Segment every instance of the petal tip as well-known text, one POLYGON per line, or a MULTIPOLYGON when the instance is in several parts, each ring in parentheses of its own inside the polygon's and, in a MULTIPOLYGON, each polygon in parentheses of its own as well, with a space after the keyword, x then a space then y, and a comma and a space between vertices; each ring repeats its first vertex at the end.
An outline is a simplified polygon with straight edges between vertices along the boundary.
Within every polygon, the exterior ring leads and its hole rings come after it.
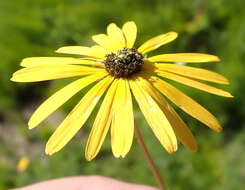
POLYGON ((232 94, 228 93, 227 97, 230 98, 234 98, 234 96, 232 94))
POLYGON ((28 125, 28 129, 30 129, 30 130, 34 128, 35 128, 36 124, 35 126, 31 120, 29 120, 28 125))
POLYGON ((10 79, 11 81, 16 82, 23 82, 20 80, 19 79, 14 73, 13 75, 10 79))
POLYGON ((55 50, 56 53, 62 53, 62 48, 57 48, 59 49, 55 50))
POLYGON ((20 66, 23 66, 24 67, 27 60, 28 62, 28 58, 25 58, 21 60, 23 61, 20 62, 20 66))
POLYGON ((136 23, 135 22, 131 20, 132 21, 128 21, 123 24, 132 24, 136 25, 136 23))
POLYGON ((117 153, 119 152, 114 149, 112 149, 113 156, 116 158, 118 158, 122 155, 119 153, 117 153))
POLYGON ((92 161, 94 157, 95 156, 93 156, 89 154, 85 153, 85 157, 86 161, 92 161))
POLYGON ((221 60, 218 56, 214 56, 214 61, 217 62, 221 62, 221 60))
POLYGON ((178 33, 174 31, 170 31, 169 33, 168 31, 168 35, 171 35, 173 39, 173 40, 177 38, 178 37, 178 33))
POLYGON ((219 127, 214 130, 219 133, 222 132, 223 129, 220 125, 219 127))
POLYGON ((14 78, 14 77, 13 75, 10 79, 11 81, 16 82, 14 78))
POLYGON ((169 147, 166 149, 169 154, 172 154, 178 150, 178 146, 176 145, 169 147))
POLYGON ((230 84, 229 80, 225 78, 222 82, 221 84, 228 85, 230 84))
POLYGON ((175 35, 178 36, 178 33, 174 31, 171 31, 169 32, 175 35))
POLYGON ((56 151, 55 150, 50 148, 48 144, 47 143, 45 150, 45 154, 50 156, 54 154, 56 151))
POLYGON ((48 151, 50 150, 45 149, 45 154, 48 155, 53 155, 48 151))
POLYGON ((86 161, 91 161, 95 158, 97 154, 94 152, 93 151, 91 148, 91 147, 88 146, 88 141, 85 149, 85 156, 84 154, 86 161))

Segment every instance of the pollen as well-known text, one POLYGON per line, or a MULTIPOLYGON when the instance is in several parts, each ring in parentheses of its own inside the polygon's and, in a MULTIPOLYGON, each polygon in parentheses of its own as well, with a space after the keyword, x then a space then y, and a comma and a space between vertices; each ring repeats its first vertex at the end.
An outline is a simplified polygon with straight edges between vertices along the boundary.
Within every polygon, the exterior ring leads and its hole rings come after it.
POLYGON ((125 48, 121 50, 120 50, 115 53, 111 53, 106 55, 106 60, 104 61, 105 67, 108 73, 117 78, 125 78, 129 77, 134 74, 140 71, 142 66, 144 63, 143 58, 144 58, 142 54, 138 52, 135 48, 125 48))

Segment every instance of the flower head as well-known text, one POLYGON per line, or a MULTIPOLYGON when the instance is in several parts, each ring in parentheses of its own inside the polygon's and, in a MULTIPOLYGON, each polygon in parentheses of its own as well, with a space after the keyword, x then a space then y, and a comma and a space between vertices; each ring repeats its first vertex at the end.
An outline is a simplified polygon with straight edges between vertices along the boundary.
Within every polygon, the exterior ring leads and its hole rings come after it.
POLYGON ((220 61, 218 57, 213 55, 197 53, 186 53, 162 54, 150 57, 147 57, 147 53, 154 50, 163 45, 172 41, 177 38, 177 33, 173 32, 162 34, 147 41, 138 48, 134 47, 137 32, 137 28, 134 22, 126 22, 121 29, 114 23, 107 26, 107 34, 100 34, 92 36, 93 41, 97 44, 91 47, 79 46, 69 46, 60 48, 55 52, 60 53, 82 55, 82 58, 64 57, 39 57, 27 58, 22 61, 20 65, 24 67, 13 74, 12 81, 23 82, 33 82, 50 80, 80 76, 81 78, 74 81, 58 91, 44 102, 34 113, 30 119, 28 124, 30 129, 35 127, 69 99, 81 90, 91 84, 94 86, 89 90, 68 115, 50 138, 46 147, 46 153, 51 155, 63 148, 84 124, 100 99, 105 94, 94 122, 86 145, 85 156, 87 160, 93 159, 98 153, 109 130, 111 130, 111 141, 112 151, 115 157, 125 156, 129 151, 132 144, 134 133, 134 117, 132 99, 133 95, 147 122, 155 135, 167 152, 171 153, 177 151, 177 139, 191 151, 196 151, 197 147, 196 142, 191 132, 184 122, 175 111, 168 103, 165 98, 166 97, 184 111, 217 132, 222 129, 216 118, 209 112, 195 101, 164 80, 165 78, 217 95, 227 97, 233 97, 229 93, 209 85, 205 81, 222 84, 229 84, 228 80, 224 77, 214 72, 194 67, 172 64, 172 62, 190 63, 203 62, 215 62, 220 61))

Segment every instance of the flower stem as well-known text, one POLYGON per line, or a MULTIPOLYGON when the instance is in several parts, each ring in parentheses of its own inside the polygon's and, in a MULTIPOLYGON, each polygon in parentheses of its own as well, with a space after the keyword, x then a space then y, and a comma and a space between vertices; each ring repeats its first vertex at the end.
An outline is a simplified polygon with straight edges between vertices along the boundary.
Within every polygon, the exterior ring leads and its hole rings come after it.
POLYGON ((150 154, 148 151, 146 146, 144 142, 143 141, 141 134, 136 124, 135 125, 135 135, 139 144, 141 149, 143 152, 146 160, 150 166, 152 172, 160 188, 160 190, 166 190, 163 180, 150 154))

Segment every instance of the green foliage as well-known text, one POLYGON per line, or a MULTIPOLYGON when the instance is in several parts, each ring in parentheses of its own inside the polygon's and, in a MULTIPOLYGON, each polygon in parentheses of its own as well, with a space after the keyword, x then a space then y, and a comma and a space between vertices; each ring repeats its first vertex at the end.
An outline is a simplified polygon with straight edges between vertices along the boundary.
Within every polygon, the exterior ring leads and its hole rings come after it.
MULTIPOLYGON (((153 36, 170 31, 179 31, 179 37, 175 42, 160 48, 152 53, 167 52, 198 52, 215 54, 221 56, 222 62, 217 64, 211 63, 197 65, 220 73, 228 77, 231 81, 231 85, 223 88, 230 91, 236 99, 227 99, 207 94, 179 85, 180 88, 215 114, 224 126, 224 132, 218 134, 207 129, 199 123, 185 114, 180 113, 196 135, 200 150, 196 153, 190 153, 180 145, 178 152, 172 155, 168 155, 159 144, 145 122, 143 116, 136 112, 136 121, 142 130, 147 145, 152 153, 169 188, 174 190, 187 189, 210 189, 218 190, 243 189, 245 185, 244 179, 245 171, 243 146, 245 142, 245 135, 243 127, 245 123, 245 100, 243 96, 245 89, 243 68, 245 57, 245 13, 243 9, 245 5, 244 1, 238 0, 209 0, 205 1, 193 0, 149 0, 103 0, 34 0, 15 0, 11 1, 0 0, 0 55, 1 59, 0 68, 0 130, 4 132, 0 134, 0 189, 5 189, 25 185, 47 179, 75 175, 104 175, 135 183, 143 183, 156 186, 153 176, 143 158, 136 142, 125 159, 114 159, 110 150, 110 143, 108 138, 98 158, 91 162, 85 162, 83 154, 87 138, 93 119, 88 122, 82 133, 67 145, 62 151, 51 157, 47 157, 43 152, 45 143, 55 127, 59 124, 60 118, 31 132, 26 131, 27 123, 26 109, 36 107, 44 99, 66 84, 70 80, 59 80, 54 83, 48 82, 33 84, 22 84, 14 83, 9 80, 13 72, 20 68, 19 63, 24 57, 45 56, 57 56, 53 51, 61 46, 70 45, 92 45, 91 35, 105 31, 105 26, 112 21, 121 25, 128 20, 134 20, 138 26, 138 32, 137 45, 153 36), (16 172, 16 163, 21 155, 31 156, 32 162, 26 171, 22 173, 16 172), (24 151, 17 150, 11 140, 3 134, 14 132, 22 141, 21 146, 24 151)), ((65 114, 70 110, 84 93, 82 92, 62 107, 65 114)), ((61 114, 61 119, 65 116, 61 114)))

